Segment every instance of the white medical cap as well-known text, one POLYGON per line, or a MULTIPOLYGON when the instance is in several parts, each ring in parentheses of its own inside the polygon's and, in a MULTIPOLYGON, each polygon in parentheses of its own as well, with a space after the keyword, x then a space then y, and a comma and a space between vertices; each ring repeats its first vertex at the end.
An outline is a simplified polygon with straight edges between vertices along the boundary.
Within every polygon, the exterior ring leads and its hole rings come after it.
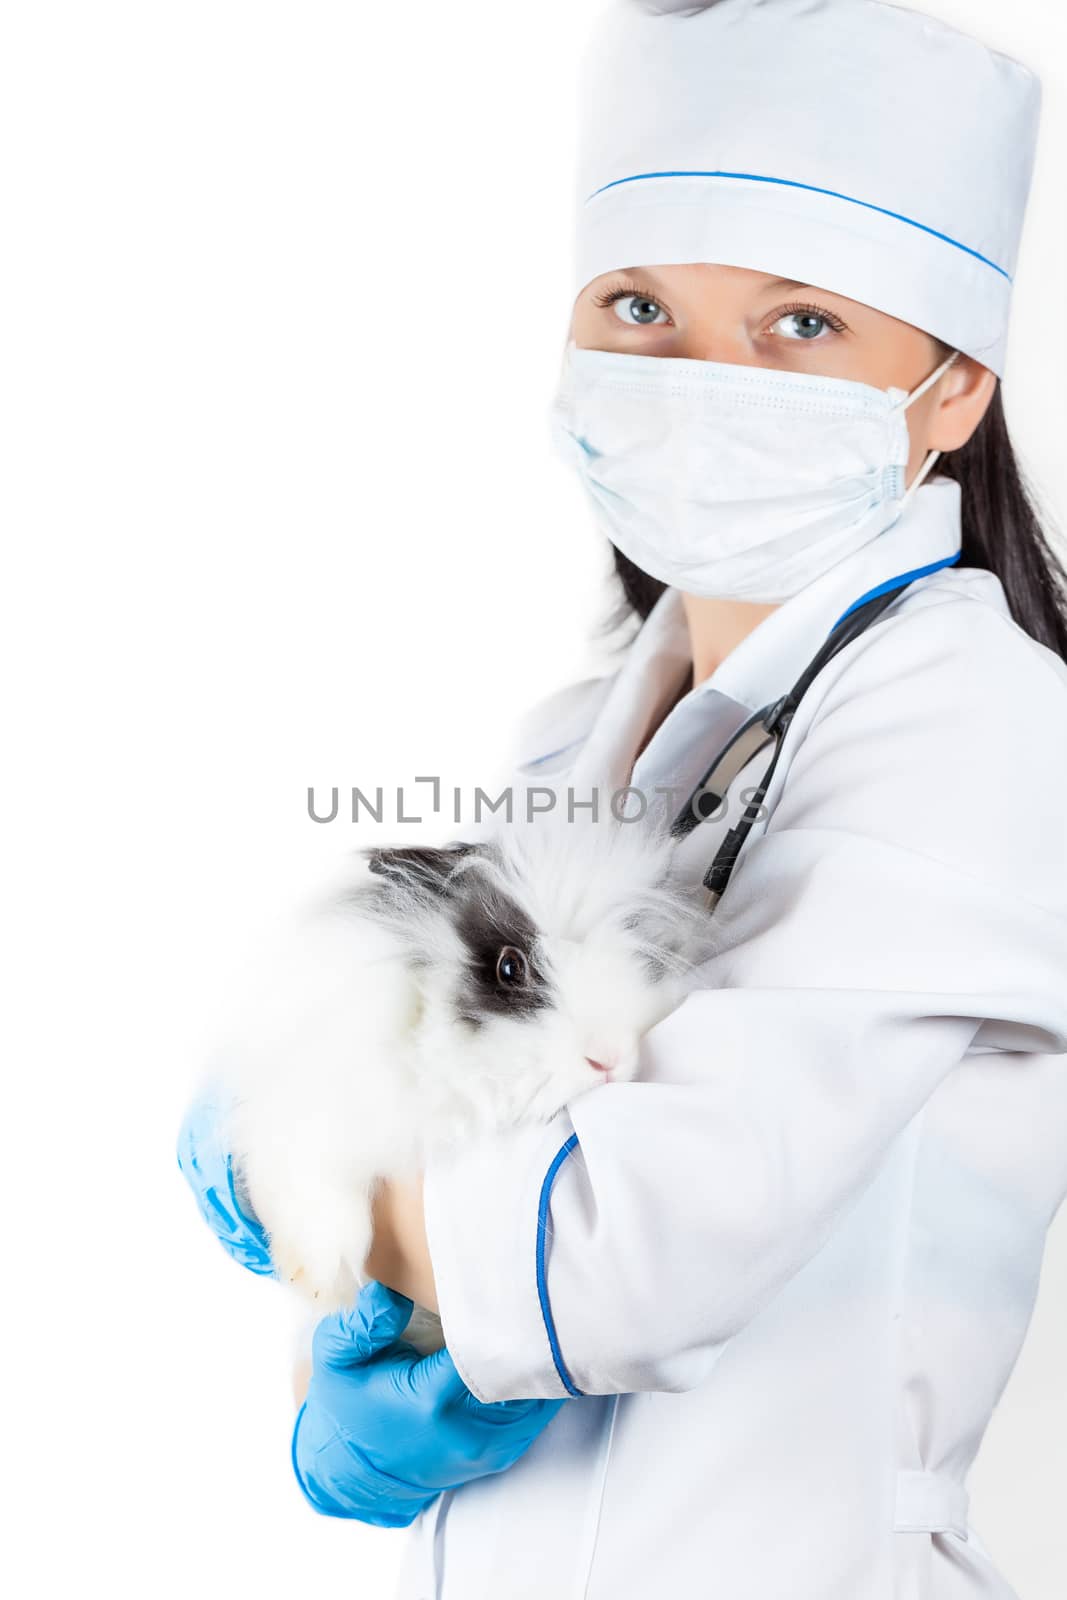
POLYGON ((1002 375, 1013 277, 1033 165, 1040 108, 1040 82, 1027 68, 934 18, 877 0, 722 0, 702 7, 679 0, 615 0, 593 31, 585 54, 574 293, 601 274, 618 268, 704 262, 751 268, 822 287, 909 322, 1002 375))

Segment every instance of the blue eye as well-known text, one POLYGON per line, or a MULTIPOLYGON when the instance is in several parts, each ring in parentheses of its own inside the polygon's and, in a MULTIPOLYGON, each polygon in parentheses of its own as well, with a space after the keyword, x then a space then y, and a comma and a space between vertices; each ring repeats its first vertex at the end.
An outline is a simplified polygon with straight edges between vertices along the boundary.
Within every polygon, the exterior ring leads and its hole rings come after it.
POLYGON ((841 320, 815 307, 791 308, 771 325, 770 332, 778 336, 797 341, 811 341, 819 339, 828 331, 839 333, 844 331, 845 325, 841 320))
POLYGON ((631 325, 648 326, 654 325, 662 318, 666 319, 666 314, 656 301, 642 296, 624 295, 614 302, 614 308, 617 316, 623 321, 631 325))
POLYGON ((669 315, 658 301, 646 293, 627 287, 620 286, 594 296, 594 304, 602 308, 612 306, 617 318, 629 327, 647 327, 670 321, 669 315))

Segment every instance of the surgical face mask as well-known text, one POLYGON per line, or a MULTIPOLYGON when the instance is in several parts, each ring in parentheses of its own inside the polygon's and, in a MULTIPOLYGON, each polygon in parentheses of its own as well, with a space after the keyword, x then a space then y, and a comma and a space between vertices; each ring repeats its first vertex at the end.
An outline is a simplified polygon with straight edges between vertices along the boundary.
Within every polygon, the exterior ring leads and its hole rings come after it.
POLYGON ((939 457, 932 451, 909 489, 904 488, 910 445, 905 412, 959 357, 956 351, 910 394, 900 389, 881 390, 859 382, 748 366, 579 348, 570 341, 551 415, 552 437, 561 454, 578 469, 607 537, 648 575, 690 594, 772 603, 783 601, 894 523, 939 457))

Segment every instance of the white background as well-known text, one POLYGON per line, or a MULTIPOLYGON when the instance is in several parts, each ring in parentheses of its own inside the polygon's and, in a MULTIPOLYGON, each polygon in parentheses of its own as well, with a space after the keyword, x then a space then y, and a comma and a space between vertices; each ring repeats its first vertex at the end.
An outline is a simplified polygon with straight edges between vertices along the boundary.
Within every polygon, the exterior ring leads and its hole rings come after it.
MULTIPOLYGON (((575 487, 548 449, 546 420, 569 310, 574 78, 590 5, 579 0, 362 2, 10 0, 0 19, 0 214, 3 218, 3 533, 5 1024, 4 1162, 8 1259, 5 1552, 19 1595, 58 1596, 101 1584, 116 1598, 388 1594, 404 1536, 315 1517, 299 1496, 288 1463, 292 1316, 281 1289, 234 1268, 202 1226, 173 1159, 175 1133, 226 986, 256 934, 328 855, 367 841, 368 827, 314 827, 305 814, 306 785, 387 785, 423 772, 480 782, 523 706, 599 661, 587 642, 607 608, 606 565, 575 487)), ((927 6, 1041 68, 1047 89, 1044 143, 1022 265, 1007 400, 1022 454, 1052 505, 1067 511, 1064 428, 1067 94, 1061 8, 1043 0, 940 0, 927 6)), ((1067 1587, 1066 1219, 1059 1219, 1027 1348, 972 1477, 974 1523, 1024 1600, 1052 1600, 1067 1587)))

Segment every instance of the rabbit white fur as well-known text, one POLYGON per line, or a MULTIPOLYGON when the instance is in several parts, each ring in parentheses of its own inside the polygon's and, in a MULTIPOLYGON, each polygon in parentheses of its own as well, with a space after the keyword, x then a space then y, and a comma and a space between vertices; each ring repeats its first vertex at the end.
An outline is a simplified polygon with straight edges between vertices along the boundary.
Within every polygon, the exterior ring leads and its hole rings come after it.
MULTIPOLYGON (((680 1002, 693 967, 710 951, 707 910, 676 876, 673 843, 657 828, 631 823, 541 819, 507 827, 479 844, 354 852, 334 889, 307 907, 222 1048, 218 1073, 230 1095, 226 1137, 240 1182, 268 1234, 276 1271, 326 1312, 351 1302, 361 1282, 371 1238, 370 1202, 377 1178, 414 1174, 430 1152, 525 1121, 543 1121, 586 1090, 636 1075, 640 1037, 680 1002)), ((442 1343, 438 1319, 421 1312, 405 1333, 424 1352, 442 1343)))

